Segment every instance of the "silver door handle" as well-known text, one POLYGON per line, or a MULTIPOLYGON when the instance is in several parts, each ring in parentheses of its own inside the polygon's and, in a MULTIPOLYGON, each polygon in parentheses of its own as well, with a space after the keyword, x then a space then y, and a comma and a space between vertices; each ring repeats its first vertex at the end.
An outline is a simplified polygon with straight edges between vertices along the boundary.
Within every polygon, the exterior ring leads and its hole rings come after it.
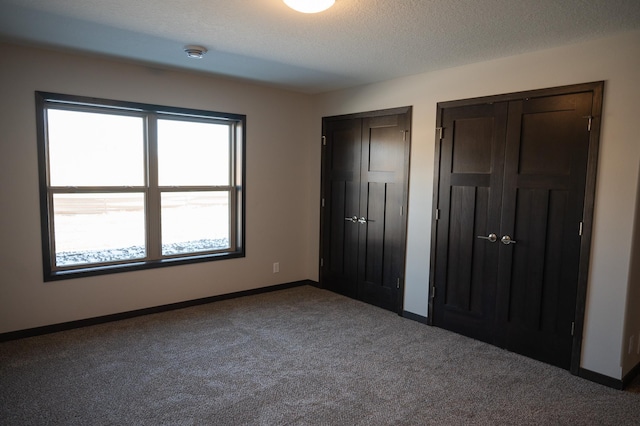
POLYGON ((514 239, 513 241, 509 235, 506 235, 501 238, 501 242, 506 245, 513 244, 517 243, 516 242, 514 239))
POLYGON ((497 235, 493 233, 492 233, 487 236, 477 236, 478 239, 484 239, 489 241, 492 243, 496 242, 497 240, 497 235))
POLYGON ((350 217, 345 217, 345 221, 351 221, 353 223, 357 223, 359 221, 357 216, 354 216, 350 217))
POLYGON ((365 224, 367 223, 367 219, 364 217, 362 217, 358 219, 358 222, 361 224, 365 224))

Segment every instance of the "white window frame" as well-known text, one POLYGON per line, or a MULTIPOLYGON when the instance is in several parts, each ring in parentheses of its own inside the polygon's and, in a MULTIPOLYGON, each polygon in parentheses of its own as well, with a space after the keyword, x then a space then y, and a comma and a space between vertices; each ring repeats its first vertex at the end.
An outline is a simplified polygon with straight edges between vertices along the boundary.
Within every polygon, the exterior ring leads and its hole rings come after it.
POLYGON ((44 281, 48 281, 87 276, 241 257, 245 256, 245 154, 246 115, 237 114, 92 98, 35 91, 37 128, 42 245, 44 281), (145 181, 143 186, 102 186, 58 187, 50 185, 47 110, 56 109, 141 117, 145 126, 144 138, 145 154, 144 169, 145 181), (56 265, 55 234, 53 207, 53 195, 58 194, 75 194, 105 193, 143 193, 145 208, 146 257, 137 259, 78 264, 63 266, 56 265), (229 169, 230 173, 229 184, 221 186, 159 186, 158 179, 157 119, 172 119, 229 125, 230 132, 229 169), (161 245, 161 193, 191 191, 222 191, 229 194, 229 248, 200 252, 163 255, 161 245))

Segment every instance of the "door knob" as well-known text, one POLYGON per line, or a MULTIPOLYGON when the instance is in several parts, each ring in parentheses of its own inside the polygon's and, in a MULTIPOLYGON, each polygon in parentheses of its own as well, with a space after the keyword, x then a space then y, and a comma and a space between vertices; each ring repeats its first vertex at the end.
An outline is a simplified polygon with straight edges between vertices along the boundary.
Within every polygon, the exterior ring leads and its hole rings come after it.
POLYGON ((513 241, 509 235, 506 235, 501 238, 501 242, 506 245, 513 244, 517 243, 516 242, 514 239, 513 241))
POLYGON ((351 221, 352 223, 356 223, 358 222, 358 218, 357 216, 353 216, 351 217, 345 217, 345 221, 351 221))
POLYGON ((492 243, 496 242, 497 240, 497 235, 493 233, 492 233, 487 236, 477 236, 478 239, 484 239, 489 241, 492 243))
POLYGON ((367 223, 367 219, 364 217, 362 217, 358 219, 358 222, 361 224, 365 224, 367 223))

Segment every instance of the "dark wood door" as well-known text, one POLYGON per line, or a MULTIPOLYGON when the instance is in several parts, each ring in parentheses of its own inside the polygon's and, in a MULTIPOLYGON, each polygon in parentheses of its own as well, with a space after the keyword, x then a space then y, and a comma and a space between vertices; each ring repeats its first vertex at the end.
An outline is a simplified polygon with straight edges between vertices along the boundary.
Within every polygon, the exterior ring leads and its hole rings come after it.
POLYGON ((496 285, 499 246, 491 241, 480 238, 498 239, 501 210, 507 110, 507 103, 497 103, 446 108, 442 112, 442 134, 440 154, 440 165, 437 234, 434 295, 433 324, 487 342, 494 341, 496 285))
POLYGON ((323 287, 350 297, 357 297, 359 233, 358 222, 360 207, 360 176, 362 144, 362 127, 360 118, 351 120, 326 120, 323 124, 324 130, 323 183, 322 224, 321 283, 323 287))
POLYGON ((383 111, 353 116, 324 118, 323 123, 325 142, 323 157, 323 185, 321 277, 321 282, 324 287, 392 311, 401 312, 404 268, 409 141, 410 109, 383 111))
POLYGON ((474 104, 470 101, 439 108, 439 121, 443 129, 440 143, 436 201, 439 217, 435 224, 435 245, 431 314, 433 324, 566 369, 571 368, 578 300, 587 175, 589 160, 594 97, 593 91, 573 92, 562 93, 515 99, 499 98, 492 102, 474 104))
POLYGON ((592 93, 573 94, 510 102, 506 146, 506 157, 500 235, 512 237, 516 244, 498 245, 501 252, 497 308, 500 331, 497 336, 503 340, 507 349, 568 369, 571 362, 572 330, 575 319, 578 274, 589 141, 589 119, 591 115, 592 93))

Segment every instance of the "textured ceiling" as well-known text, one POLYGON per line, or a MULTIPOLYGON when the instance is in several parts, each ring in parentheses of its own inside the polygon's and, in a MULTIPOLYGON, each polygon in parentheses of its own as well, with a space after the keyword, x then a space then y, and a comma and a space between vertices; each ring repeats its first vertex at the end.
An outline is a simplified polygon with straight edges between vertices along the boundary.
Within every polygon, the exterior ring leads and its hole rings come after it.
POLYGON ((142 61, 157 66, 189 69, 252 80, 307 93, 315 93, 367 83, 578 42, 640 28, 640 0, 337 0, 334 7, 320 14, 306 15, 291 10, 280 0, 0 0, 0 39, 12 42, 33 44, 74 51, 89 52, 142 61), (181 48, 188 44, 198 44, 210 49, 202 60, 188 59, 181 48))

